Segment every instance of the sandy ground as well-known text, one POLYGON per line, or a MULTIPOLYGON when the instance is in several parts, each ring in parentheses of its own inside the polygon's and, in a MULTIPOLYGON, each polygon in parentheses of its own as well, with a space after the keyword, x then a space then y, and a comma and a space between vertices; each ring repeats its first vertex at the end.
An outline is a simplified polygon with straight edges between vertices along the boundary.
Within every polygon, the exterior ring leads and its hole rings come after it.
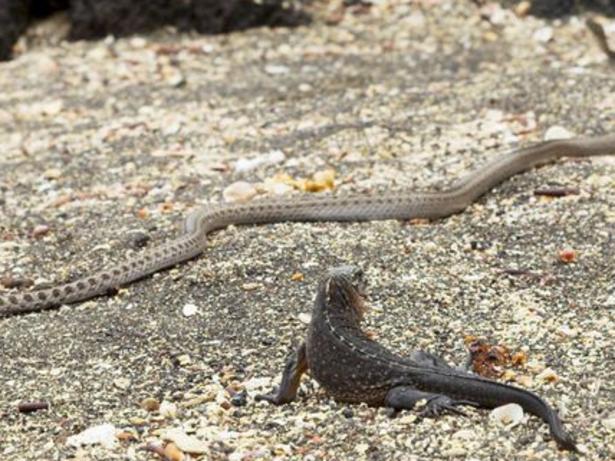
MULTIPOLYGON (((335 403, 307 377, 296 404, 276 408, 252 399, 276 383, 287 353, 303 334, 319 276, 330 266, 348 262, 363 267, 369 278, 372 309, 367 323, 381 342, 404 354, 421 347, 459 364, 464 358, 464 338, 473 334, 528 356, 527 365, 507 369, 508 378, 535 391, 559 409, 585 454, 581 459, 604 460, 615 458, 614 350, 615 311, 615 161, 609 156, 586 161, 563 162, 513 177, 459 215, 430 223, 380 222, 353 224, 284 224, 231 228, 215 233, 202 257, 124 288, 119 293, 57 310, 0 320, 0 454, 4 460, 162 459, 143 448, 186 433, 204 454, 191 458, 219 460, 284 459, 478 459, 557 460, 577 457, 558 451, 542 421, 530 416, 512 430, 489 422, 489 411, 468 409, 468 417, 449 415, 430 421, 407 411, 392 420, 386 410, 335 403), (109 424, 122 433, 113 445, 72 446, 70 437, 99 424, 109 424), (575 187, 580 193, 560 198, 537 197, 533 192, 544 187, 575 187), (50 409, 24 415, 16 411, 20 401, 48 401, 50 409), (534 275, 503 275, 505 269, 528 270, 534 275), (574 262, 559 261, 563 250, 572 250, 574 262)), ((332 168, 336 174, 335 190, 323 193, 439 188, 452 184, 459 174, 504 150, 541 140, 550 131, 592 135, 615 131, 615 72, 578 18, 548 23, 491 6, 480 11, 472 2, 382 2, 370 8, 349 8, 344 15, 325 9, 314 24, 294 30, 253 30, 215 38, 164 31, 150 36, 88 43, 65 43, 54 34, 61 17, 32 29, 17 59, 0 65, 0 273, 4 284, 33 283, 38 286, 72 279, 178 235, 183 215, 192 207, 222 200, 222 190, 241 179, 270 192, 283 173, 298 180, 332 168), (273 160, 241 173, 236 167, 253 158, 273 160)), ((613 20, 603 22, 612 38, 615 31, 613 20)))

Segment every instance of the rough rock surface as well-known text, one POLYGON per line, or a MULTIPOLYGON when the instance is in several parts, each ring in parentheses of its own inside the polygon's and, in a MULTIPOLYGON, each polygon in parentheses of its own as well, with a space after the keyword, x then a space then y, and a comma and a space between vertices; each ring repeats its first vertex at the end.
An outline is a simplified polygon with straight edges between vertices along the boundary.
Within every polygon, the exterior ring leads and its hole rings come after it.
POLYGON ((181 0, 99 0, 95 1, 83 0, 0 0, 0 60, 5 60, 11 57, 13 45, 31 20, 40 17, 44 17, 58 11, 67 11, 70 27, 67 37, 72 40, 101 38, 107 35, 124 36, 151 31, 164 26, 173 26, 182 31, 195 30, 208 35, 261 26, 291 26, 304 22, 309 18, 301 11, 280 0, 181 0))

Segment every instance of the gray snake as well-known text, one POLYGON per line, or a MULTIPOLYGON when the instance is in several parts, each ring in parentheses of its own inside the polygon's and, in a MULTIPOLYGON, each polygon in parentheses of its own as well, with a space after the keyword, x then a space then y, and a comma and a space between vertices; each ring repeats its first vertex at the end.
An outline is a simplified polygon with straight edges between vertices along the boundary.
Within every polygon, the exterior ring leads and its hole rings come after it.
POLYGON ((442 218, 463 210, 491 188, 512 176, 536 166, 542 165, 563 157, 587 157, 601 155, 615 155, 615 133, 597 137, 547 141, 499 155, 488 162, 480 168, 468 173, 447 190, 435 192, 414 192, 402 191, 371 195, 350 195, 256 200, 252 202, 240 204, 221 204, 195 209, 185 218, 183 234, 177 238, 129 257, 112 268, 104 269, 72 282, 28 292, 12 292, 0 294, 0 317, 42 310, 85 300, 108 292, 163 269, 193 258, 204 251, 207 235, 212 231, 234 224, 255 224, 292 221, 364 221, 394 219, 429 218, 442 218))

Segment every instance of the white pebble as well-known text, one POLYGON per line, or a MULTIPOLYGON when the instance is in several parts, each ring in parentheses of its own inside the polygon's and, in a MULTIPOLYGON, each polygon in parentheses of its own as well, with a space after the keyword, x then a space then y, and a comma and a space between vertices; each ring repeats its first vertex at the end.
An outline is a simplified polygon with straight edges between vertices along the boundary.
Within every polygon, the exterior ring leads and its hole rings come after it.
POLYGON ((93 426, 85 430, 78 434, 68 437, 66 441, 67 445, 78 448, 83 445, 99 444, 106 448, 113 448, 117 442, 116 435, 118 431, 112 424, 103 424, 101 425, 93 426))
POLYGON ((228 186, 223 192, 223 197, 225 201, 230 202, 244 203, 247 202, 257 195, 257 191, 255 187, 251 184, 244 181, 238 181, 228 186))
POLYGON ((178 428, 174 428, 168 430, 163 433, 162 438, 168 441, 174 442, 181 451, 193 454, 205 454, 208 450, 208 445, 204 442, 187 434, 182 430, 178 428))
POLYGON ((559 126, 552 126, 545 132, 544 137, 545 141, 561 139, 568 139, 574 137, 573 133, 563 127, 559 126))
POLYGON ((491 411, 489 417, 491 420, 508 427, 511 428, 517 425, 522 421, 524 414, 523 410, 521 406, 517 404, 512 403, 510 404, 504 405, 496 408, 491 411))
POLYGON ((273 64, 265 66, 265 72, 271 75, 277 75, 286 74, 290 72, 290 70, 287 66, 281 65, 274 65, 273 64))
POLYGON ((162 401, 164 402, 161 402, 158 410, 161 416, 165 417, 166 418, 175 418, 177 415, 177 406, 173 403, 166 401, 162 401))
POLYGON ((279 163, 285 160, 285 155, 282 151, 278 150, 274 150, 266 154, 260 155, 252 158, 246 159, 239 159, 235 164, 234 168, 236 172, 240 173, 244 173, 255 169, 262 165, 271 165, 279 163))
POLYGON ((602 425, 606 428, 610 430, 615 430, 615 416, 612 417, 603 419, 601 422, 602 425))
POLYGON ((301 322, 305 324, 309 324, 311 321, 311 315, 307 313, 300 313, 298 316, 298 318, 301 322))
POLYGON ((194 304, 189 303, 184 305, 182 309, 182 313, 185 317, 189 317, 194 315, 194 314, 198 312, 198 307, 194 304))
POLYGON ((553 37, 553 30, 550 26, 546 26, 536 30, 532 35, 533 39, 541 43, 546 43, 552 39, 553 37))

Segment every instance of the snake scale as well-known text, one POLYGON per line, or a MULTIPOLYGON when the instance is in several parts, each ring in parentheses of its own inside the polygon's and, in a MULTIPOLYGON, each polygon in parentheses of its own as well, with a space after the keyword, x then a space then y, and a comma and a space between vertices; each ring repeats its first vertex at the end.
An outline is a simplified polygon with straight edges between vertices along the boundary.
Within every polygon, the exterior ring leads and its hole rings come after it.
POLYGON ((0 294, 0 317, 39 311, 92 298, 109 292, 160 270, 193 258, 204 251, 208 234, 212 231, 234 224, 258 224, 291 221, 365 221, 391 219, 442 218, 461 211, 490 189, 512 176, 536 166, 552 162, 562 157, 586 157, 602 155, 615 155, 615 133, 601 136, 548 141, 508 152, 495 157, 484 165, 460 178, 450 189, 436 192, 391 192, 373 195, 349 195, 300 198, 266 199, 240 204, 221 204, 195 209, 185 218, 183 234, 177 238, 129 257, 111 268, 104 269, 72 282, 28 292, 9 292, 0 294))

